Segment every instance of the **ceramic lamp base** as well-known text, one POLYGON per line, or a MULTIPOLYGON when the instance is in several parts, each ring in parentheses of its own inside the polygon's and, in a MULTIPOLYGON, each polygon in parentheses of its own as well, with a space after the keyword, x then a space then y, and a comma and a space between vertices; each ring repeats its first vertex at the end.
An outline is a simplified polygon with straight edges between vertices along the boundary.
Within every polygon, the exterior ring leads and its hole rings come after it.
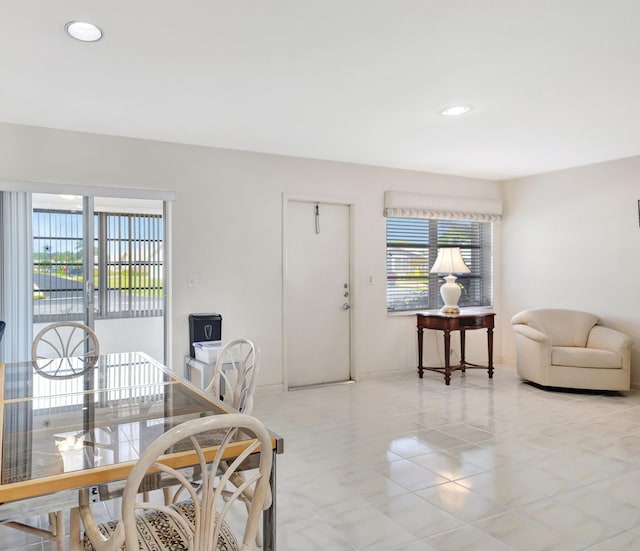
POLYGON ((461 295, 461 288, 455 283, 456 279, 456 276, 450 274, 444 277, 445 283, 440 287, 440 292, 445 305, 440 309, 444 313, 459 313, 460 311, 458 306, 458 302, 461 295))

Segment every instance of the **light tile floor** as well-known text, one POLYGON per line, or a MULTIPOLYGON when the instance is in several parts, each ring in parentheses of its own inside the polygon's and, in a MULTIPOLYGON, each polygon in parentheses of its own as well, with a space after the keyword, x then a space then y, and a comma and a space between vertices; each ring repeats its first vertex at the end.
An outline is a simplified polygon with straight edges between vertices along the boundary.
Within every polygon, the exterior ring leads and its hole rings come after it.
MULTIPOLYGON (((545 391, 521 382, 511 367, 498 368, 492 382, 479 370, 455 373, 448 388, 439 374, 427 372, 421 381, 413 371, 367 380, 358 383, 280 393, 258 394, 254 414, 285 439, 285 454, 278 457, 278 551, 454 551, 631 550, 640 548, 640 392, 600 394, 545 391)), ((50 550, 52 545, 0 526, 0 550, 50 550)))

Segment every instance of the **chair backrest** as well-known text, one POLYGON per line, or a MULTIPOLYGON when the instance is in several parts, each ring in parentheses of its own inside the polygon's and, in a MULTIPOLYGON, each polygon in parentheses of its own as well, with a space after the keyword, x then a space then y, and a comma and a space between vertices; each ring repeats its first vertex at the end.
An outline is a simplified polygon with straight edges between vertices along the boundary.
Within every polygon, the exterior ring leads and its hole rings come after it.
MULTIPOLYGON (((123 542, 125 549, 138 549, 138 531, 136 517, 141 511, 156 512, 169 516, 176 528, 189 543, 188 549, 215 551, 220 536, 231 528, 224 522, 230 509, 236 501, 249 499, 241 549, 251 549, 257 533, 262 511, 271 505, 269 485, 272 462, 272 447, 269 433, 260 421, 248 415, 234 413, 203 417, 185 422, 159 437, 144 451, 128 477, 122 497, 121 520, 109 537, 102 535, 91 519, 86 527, 96 549, 119 549, 123 542), (159 504, 157 500, 149 501, 139 494, 141 485, 150 471, 159 471, 177 479, 185 487, 189 501, 176 505, 159 504), (158 458, 178 448, 182 455, 188 447, 196 452, 200 459, 198 467, 201 474, 198 481, 191 483, 182 472, 169 467, 158 458), (259 455, 258 468, 243 472, 243 483, 240 488, 229 489, 229 481, 239 473, 242 464, 250 454, 259 455), (214 457, 207 466, 205 448, 212 445, 212 433, 217 436, 216 440, 221 443, 214 457), (246 449, 238 453, 238 430, 249 439, 246 449), (191 518, 187 519, 179 513, 187 509, 191 518), (229 454, 236 459, 222 458, 229 454)), ((81 503, 81 513, 85 522, 88 504, 81 503)))
POLYGON ((596 315, 580 311, 564 309, 550 309, 533 309, 520 312, 513 316, 511 323, 528 325, 546 335, 551 341, 552 346, 585 347, 591 329, 598 323, 599 319, 596 315))
POLYGON ((58 322, 45 327, 35 337, 32 346, 32 362, 36 370, 43 376, 54 378, 68 378, 75 377, 94 367, 98 360, 99 354, 99 343, 96 335, 90 327, 78 322, 58 322))
POLYGON ((206 389, 216 397, 221 399, 239 412, 250 415, 253 408, 253 398, 257 382, 257 376, 259 368, 259 353, 253 342, 247 339, 239 338, 230 341, 224 345, 217 358, 213 376, 206 389))
POLYGON ((6 322, 4 321, 0 321, 0 341, 1 341, 5 330, 6 324, 6 322))

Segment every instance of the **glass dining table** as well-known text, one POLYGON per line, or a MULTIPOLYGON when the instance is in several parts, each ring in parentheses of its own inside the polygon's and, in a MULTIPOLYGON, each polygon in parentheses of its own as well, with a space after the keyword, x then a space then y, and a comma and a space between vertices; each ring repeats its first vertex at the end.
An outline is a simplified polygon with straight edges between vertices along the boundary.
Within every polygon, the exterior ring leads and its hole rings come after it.
MULTIPOLYGON (((100 355, 94 365, 86 366, 81 359, 59 359, 54 361, 24 362, 0 364, 0 422, 3 443, 0 447, 0 523, 60 510, 71 510, 78 505, 79 490, 88 491, 92 501, 112 499, 124 482, 142 451, 159 436, 176 425, 197 417, 230 413, 232 409, 192 385, 142 352, 100 355)), ((271 476, 272 506, 264 512, 264 551, 275 550, 276 455, 283 453, 283 439, 271 432, 273 460, 271 476)), ((190 460, 181 453, 180 466, 188 468, 190 460)), ((71 536, 75 532, 72 518, 71 536)), ((71 547, 76 547, 72 536, 71 547)), ((194 455, 192 465, 198 462, 194 455)))

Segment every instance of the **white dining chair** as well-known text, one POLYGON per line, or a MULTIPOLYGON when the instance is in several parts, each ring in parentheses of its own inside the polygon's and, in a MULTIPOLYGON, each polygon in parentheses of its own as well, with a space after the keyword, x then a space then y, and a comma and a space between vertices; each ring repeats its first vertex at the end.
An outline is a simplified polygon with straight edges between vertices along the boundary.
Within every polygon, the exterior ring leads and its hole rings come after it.
MULTIPOLYGON (((78 322, 65 321, 51 324, 42 329, 35 337, 32 346, 32 363, 35 370, 43 377, 55 379, 67 379, 77 377, 95 367, 99 356, 99 341, 93 330, 87 326, 78 322)), ((65 534, 64 511, 54 511, 49 513, 49 529, 44 529, 18 521, 7 522, 3 525, 24 532, 40 536, 54 541, 58 551, 63 551, 65 547, 65 534)))
POLYGON ((253 547, 262 511, 271 505, 269 482, 272 463, 271 442, 269 433, 260 421, 248 415, 234 413, 199 418, 182 423, 161 436, 147 448, 137 462, 127 480, 123 493, 120 519, 100 524, 96 523, 89 501, 89 491, 81 491, 79 509, 85 532, 83 543, 86 550, 104 551, 148 549, 160 550, 175 549, 218 551, 250 551, 253 547), (185 490, 188 499, 177 503, 163 504, 139 499, 140 484, 148 473, 158 471, 176 479, 185 490), (196 483, 188 480, 184 473, 168 465, 170 459, 161 457, 178 449, 181 456, 186 452, 185 443, 199 456, 198 470, 201 475, 196 483), (244 499, 249 489, 252 497, 241 533, 235 534, 227 521, 227 517, 235 501, 244 499), (234 490, 230 495, 227 490, 229 480, 252 454, 254 459, 258 454, 258 467, 245 476, 243 486, 234 490), (211 445, 211 433, 217 433, 221 442, 213 460, 208 465, 204 448, 211 445), (231 450, 238 447, 238 431, 253 441, 240 453, 231 450), (219 466, 230 453, 235 459, 226 459, 226 468, 221 475, 219 466))
MULTIPOLYGON (((243 414, 249 415, 253 412, 254 397, 259 369, 259 351, 251 340, 243 338, 237 338, 226 343, 218 355, 212 378, 205 390, 243 414)), ((241 487, 244 480, 243 473, 237 472, 230 477, 229 482, 236 487, 241 487)), ((258 528, 256 535, 256 543, 258 547, 262 547, 262 531, 258 528)), ((251 501, 252 497, 249 489, 243 499, 246 506, 251 501)), ((223 472, 226 467, 226 463, 222 462, 220 467, 223 472)))
POLYGON ((85 373, 96 365, 99 355, 99 341, 94 331, 83 323, 66 321, 51 324, 42 329, 35 337, 32 346, 32 361, 34 368, 40 375, 51 378, 73 378, 85 373))
MULTIPOLYGON (((259 366, 259 353, 257 348, 251 340, 243 338, 237 338, 226 343, 218 354, 212 377, 205 391, 242 414, 250 415, 253 409, 255 391, 259 366)), ((179 485, 177 486, 164 488, 165 503, 175 502, 178 496, 182 494, 183 490, 179 485)), ((242 473, 234 473, 231 479, 231 483, 235 483, 235 487, 242 486, 242 473)), ((258 545, 261 546, 261 535, 258 529, 258 545)), ((221 462, 220 469, 225 470, 226 462, 221 462)), ((252 500, 250 494, 246 501, 252 500)))
POLYGON ((259 366, 259 353, 253 342, 249 339, 237 338, 226 343, 218 355, 212 378, 205 390, 240 412, 248 415, 252 413, 259 366))

